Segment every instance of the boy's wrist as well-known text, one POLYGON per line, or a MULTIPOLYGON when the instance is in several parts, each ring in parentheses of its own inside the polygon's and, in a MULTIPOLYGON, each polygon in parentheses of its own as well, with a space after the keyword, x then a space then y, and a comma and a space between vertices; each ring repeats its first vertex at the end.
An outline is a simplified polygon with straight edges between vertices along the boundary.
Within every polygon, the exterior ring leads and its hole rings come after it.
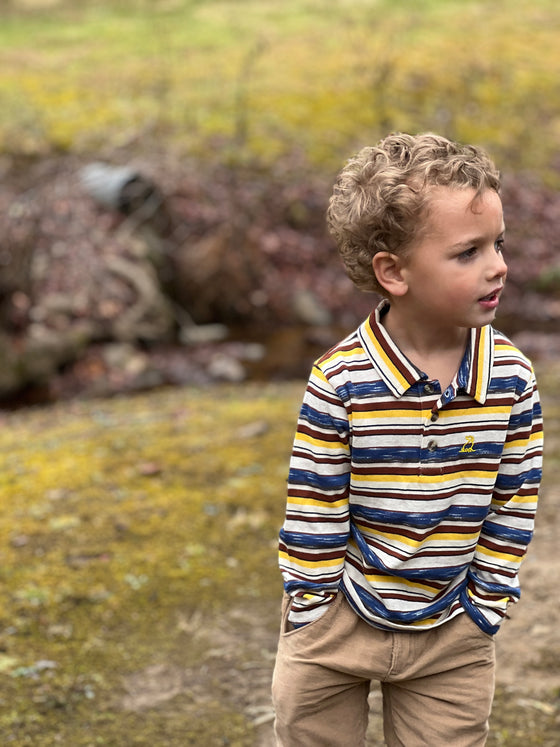
POLYGON ((494 606, 485 606, 472 599, 468 592, 464 591, 461 595, 461 601, 465 611, 482 631, 490 635, 495 635, 500 628, 501 624, 506 616, 507 605, 502 605, 499 609, 494 606))

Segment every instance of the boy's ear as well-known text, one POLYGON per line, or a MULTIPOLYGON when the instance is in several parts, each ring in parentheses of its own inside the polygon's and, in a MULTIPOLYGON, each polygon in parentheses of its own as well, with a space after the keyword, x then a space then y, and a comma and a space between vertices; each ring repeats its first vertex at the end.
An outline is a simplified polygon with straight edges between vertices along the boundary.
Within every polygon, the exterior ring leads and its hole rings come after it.
POLYGON ((408 291, 408 284, 404 278, 402 273, 403 265, 402 258, 390 252, 378 252, 373 256, 372 265, 374 272, 379 283, 387 292, 391 296, 402 296, 408 291))

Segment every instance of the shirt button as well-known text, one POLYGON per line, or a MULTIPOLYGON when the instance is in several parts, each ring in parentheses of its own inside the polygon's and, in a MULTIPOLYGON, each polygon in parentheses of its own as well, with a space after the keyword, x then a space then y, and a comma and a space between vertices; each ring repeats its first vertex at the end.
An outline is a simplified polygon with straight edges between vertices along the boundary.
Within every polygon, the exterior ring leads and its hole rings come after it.
POLYGON ((427 445, 427 447, 430 452, 434 452, 437 448, 437 442, 434 440, 430 440, 427 445))
POLYGON ((428 383, 424 385, 424 392, 428 394, 432 394, 434 391, 434 386, 430 383, 428 383))

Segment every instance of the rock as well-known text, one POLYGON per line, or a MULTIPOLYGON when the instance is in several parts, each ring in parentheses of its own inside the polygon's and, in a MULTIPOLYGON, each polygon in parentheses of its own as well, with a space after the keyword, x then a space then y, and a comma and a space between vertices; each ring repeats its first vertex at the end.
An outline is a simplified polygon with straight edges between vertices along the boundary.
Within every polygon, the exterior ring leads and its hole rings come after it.
POLYGON ((246 372, 243 366, 238 359, 220 352, 217 352, 211 360, 207 368, 208 373, 213 379, 233 383, 239 383, 246 378, 246 372))
POLYGON ((100 162, 94 162, 84 167, 80 172, 80 179, 85 190, 97 203, 106 208, 127 212, 127 203, 124 196, 131 184, 137 183, 141 178, 137 171, 127 166, 114 166, 100 162))
POLYGON ((313 326, 326 326, 332 322, 332 316, 329 310, 322 304, 311 290, 307 289, 300 289, 295 292, 293 298, 293 308, 296 316, 300 322, 313 326))
POLYGON ((187 345, 217 342, 221 341, 227 338, 229 334, 227 326, 220 324, 203 324, 199 325, 193 324, 182 326, 179 333, 179 338, 180 342, 187 345))

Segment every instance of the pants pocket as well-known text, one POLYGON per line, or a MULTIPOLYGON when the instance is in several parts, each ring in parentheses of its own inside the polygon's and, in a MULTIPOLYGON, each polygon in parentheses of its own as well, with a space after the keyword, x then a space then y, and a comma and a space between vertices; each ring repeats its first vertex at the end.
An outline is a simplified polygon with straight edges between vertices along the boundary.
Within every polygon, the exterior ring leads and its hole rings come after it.
POLYGON ((285 593, 282 604, 281 636, 286 637, 299 636, 311 630, 316 634, 319 628, 323 628, 336 613, 336 610, 341 606, 343 596, 342 592, 338 592, 332 600, 324 605, 325 608, 320 617, 298 628, 294 628, 291 624, 288 619, 292 601, 292 597, 285 593))

